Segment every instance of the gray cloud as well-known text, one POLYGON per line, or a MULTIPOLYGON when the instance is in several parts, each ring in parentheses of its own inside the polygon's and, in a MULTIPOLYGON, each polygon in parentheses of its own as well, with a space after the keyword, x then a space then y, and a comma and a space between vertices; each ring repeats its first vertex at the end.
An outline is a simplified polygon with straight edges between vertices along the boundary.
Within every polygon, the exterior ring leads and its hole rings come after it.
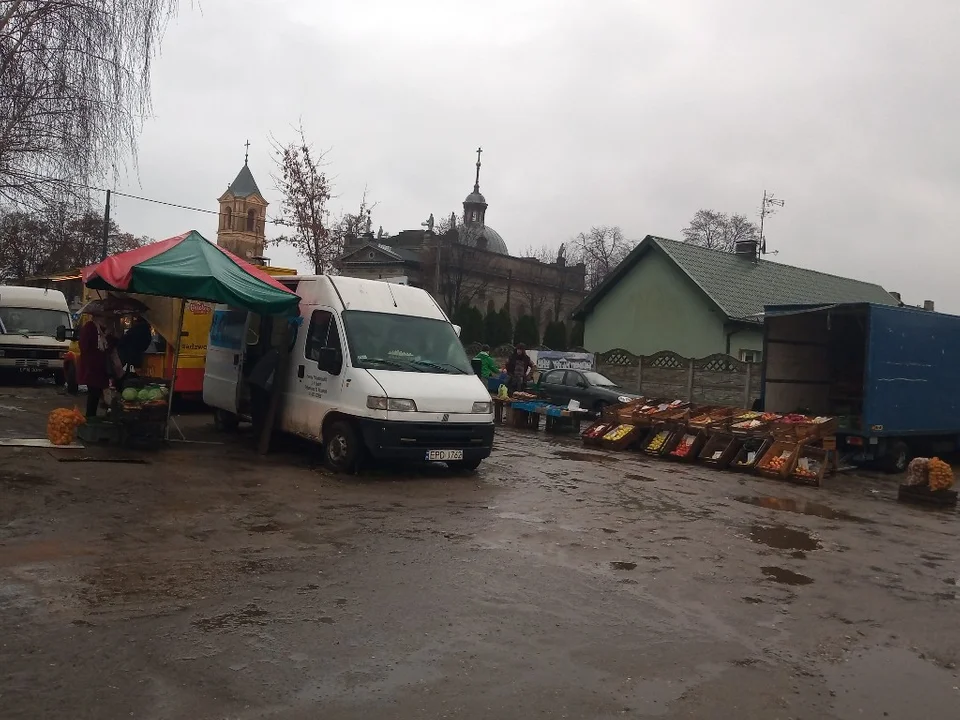
MULTIPOLYGON (((776 260, 881 283, 915 304, 932 297, 940 308, 960 312, 960 290, 943 268, 958 259, 954 216, 958 193, 957 88, 959 4, 933 0, 911 6, 881 0, 828 3, 738 0, 643 3, 632 0, 488 2, 355 0, 349 3, 205 0, 202 13, 186 8, 169 30, 154 75, 155 118, 148 123, 141 142, 139 175, 126 186, 139 194, 215 209, 215 199, 241 166, 244 139, 251 138, 251 168, 275 206, 268 136, 285 137, 300 117, 317 146, 327 148, 343 206, 354 207, 366 183, 378 204, 373 223, 395 232, 457 208, 472 184, 474 148, 485 146, 482 188, 490 203, 488 219, 515 252, 531 244, 558 244, 591 224, 618 224, 635 239, 651 233, 675 237, 700 206, 754 215, 765 187, 788 203, 768 224, 769 248, 781 251, 776 260)), ((163 238, 193 226, 212 238, 214 218, 118 199, 116 217, 127 230, 163 238)), ((295 261, 289 251, 274 250, 274 263, 295 261)))

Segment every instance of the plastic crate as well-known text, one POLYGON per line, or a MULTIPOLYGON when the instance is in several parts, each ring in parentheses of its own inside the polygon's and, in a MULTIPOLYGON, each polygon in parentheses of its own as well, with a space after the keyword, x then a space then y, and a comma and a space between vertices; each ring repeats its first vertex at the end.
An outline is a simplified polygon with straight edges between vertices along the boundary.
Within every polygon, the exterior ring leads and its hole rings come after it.
POLYGON ((734 436, 741 445, 729 466, 733 470, 741 472, 751 472, 773 442, 772 438, 768 437, 756 438, 738 438, 734 436))
POLYGON ((719 433, 711 435, 699 453, 698 459, 705 465, 719 469, 726 469, 735 458, 743 444, 742 440, 729 433, 719 433))

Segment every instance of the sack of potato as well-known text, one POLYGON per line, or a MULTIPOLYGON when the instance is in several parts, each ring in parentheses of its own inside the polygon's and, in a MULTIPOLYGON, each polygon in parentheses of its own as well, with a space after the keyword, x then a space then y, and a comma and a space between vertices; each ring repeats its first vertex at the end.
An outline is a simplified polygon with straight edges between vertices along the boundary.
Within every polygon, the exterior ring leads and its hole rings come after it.
POLYGON ((935 457, 929 461, 928 468, 929 487, 931 491, 945 490, 950 488, 954 482, 954 475, 951 466, 947 463, 935 457))
POLYGON ((910 486, 921 486, 928 484, 928 467, 931 459, 921 457, 917 457, 910 462, 907 468, 905 485, 910 486))
POLYGON ((47 435, 51 443, 58 446, 64 446, 72 444, 75 440, 77 427, 87 421, 84 415, 76 408, 70 409, 60 408, 52 411, 48 416, 47 435))

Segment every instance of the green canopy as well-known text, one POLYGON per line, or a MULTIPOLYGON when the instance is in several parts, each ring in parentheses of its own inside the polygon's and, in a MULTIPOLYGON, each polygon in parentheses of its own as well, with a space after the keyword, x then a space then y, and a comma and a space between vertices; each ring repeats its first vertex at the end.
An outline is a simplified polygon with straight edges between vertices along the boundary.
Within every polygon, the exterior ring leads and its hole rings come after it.
POLYGON ((282 314, 295 309, 300 298, 261 269, 248 263, 222 248, 209 242, 196 231, 191 232, 113 256, 82 270, 83 283, 92 289, 120 291, 145 295, 154 295, 225 304, 261 314, 282 314))

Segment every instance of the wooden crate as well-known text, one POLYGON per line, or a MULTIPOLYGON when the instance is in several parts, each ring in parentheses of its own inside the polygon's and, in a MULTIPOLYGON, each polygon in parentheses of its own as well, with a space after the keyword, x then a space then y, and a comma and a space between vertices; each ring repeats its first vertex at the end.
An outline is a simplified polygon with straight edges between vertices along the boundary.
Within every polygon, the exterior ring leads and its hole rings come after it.
POLYGON ((669 459, 682 462, 696 462, 699 456, 700 451, 707 441, 707 436, 705 432, 701 430, 688 428, 685 429, 681 428, 675 433, 673 446, 665 456, 669 459), (674 454, 686 438, 692 438, 691 444, 687 454, 680 456, 674 454))
MULTIPOLYGON (((742 428, 736 427, 738 422, 731 421, 729 428, 729 432, 738 437, 743 438, 751 438, 762 437, 770 435, 770 423, 763 422, 758 420, 759 424, 753 427, 747 428, 742 428)), ((748 421, 739 421, 742 422, 750 422, 748 421)))
POLYGON ((733 470, 741 472, 751 472, 755 467, 758 461, 762 458, 773 441, 771 437, 759 438, 738 438, 734 436, 741 445, 729 466, 733 470), (750 453, 753 453, 753 460, 750 459, 750 453))
POLYGON ((730 433, 716 433, 711 435, 699 453, 698 459, 705 465, 719 469, 726 469, 734 459, 742 446, 743 441, 730 433))
POLYGON ((827 449, 806 445, 801 445, 798 450, 794 467, 790 474, 789 479, 795 482, 812 485, 819 487, 826 471, 830 465, 830 455, 827 449))
POLYGON ((605 448, 613 450, 623 450, 629 448, 638 441, 640 434, 637 430, 636 426, 624 424, 620 424, 609 432, 613 432, 621 428, 629 427, 630 429, 627 434, 617 440, 607 440, 606 435, 601 438, 601 445, 605 448))
POLYGON ((799 442, 812 440, 830 436, 836 433, 838 426, 838 419, 831 418, 821 423, 805 422, 795 423, 773 422, 770 430, 774 436, 785 441, 799 442))
POLYGON ((902 502, 906 502, 944 507, 949 507, 956 506, 958 501, 958 491, 949 489, 933 491, 926 485, 912 486, 904 485, 900 485, 898 491, 898 500, 902 502))
POLYGON ((677 431, 675 427, 669 425, 659 424, 650 429, 640 446, 643 452, 649 455, 656 456, 660 456, 670 448, 670 444, 677 431), (649 449, 650 444, 658 437, 660 433, 665 433, 664 442, 660 447, 654 450, 649 449))
POLYGON ((688 421, 688 427, 701 429, 709 431, 723 430, 730 424, 730 420, 734 410, 733 408, 721 406, 706 406, 699 407, 690 411, 691 418, 688 421))
POLYGON ((775 440, 768 448, 753 470, 759 474, 778 479, 783 479, 789 477, 795 466, 800 446, 796 443, 782 440, 775 440), (771 463, 778 458, 784 458, 781 466, 777 468, 771 467, 771 463))
POLYGON ((603 420, 599 420, 586 429, 581 435, 584 445, 598 446, 602 444, 602 435, 612 429, 617 423, 603 420))

